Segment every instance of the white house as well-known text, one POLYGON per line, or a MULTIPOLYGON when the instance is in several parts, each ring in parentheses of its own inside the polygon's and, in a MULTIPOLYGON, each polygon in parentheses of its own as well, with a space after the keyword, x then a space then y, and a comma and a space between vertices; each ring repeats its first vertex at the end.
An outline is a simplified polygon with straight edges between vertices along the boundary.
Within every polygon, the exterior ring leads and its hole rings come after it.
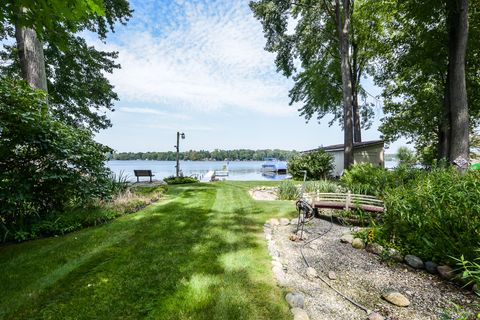
MULTIPOLYGON (((353 151, 354 157, 354 163, 370 163, 377 166, 384 168, 384 140, 376 140, 374 141, 370 141, 360 142, 354 143, 353 151)), ((344 144, 340 144, 336 145, 332 145, 311 150, 305 152, 310 152, 319 150, 323 150, 332 155, 334 162, 334 169, 332 174, 335 176, 341 176, 343 172, 344 168, 344 144)))

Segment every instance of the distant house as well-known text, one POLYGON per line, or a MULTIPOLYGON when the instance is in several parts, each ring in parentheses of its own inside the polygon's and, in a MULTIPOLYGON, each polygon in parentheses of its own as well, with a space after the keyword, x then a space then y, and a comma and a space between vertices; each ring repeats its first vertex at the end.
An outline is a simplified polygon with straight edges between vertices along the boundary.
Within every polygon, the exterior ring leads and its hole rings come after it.
MULTIPOLYGON (((354 155, 354 163, 370 163, 384 168, 384 140, 376 140, 374 141, 369 141, 354 143, 353 151, 354 155)), ((344 144, 339 144, 335 145, 328 146, 306 151, 304 152, 311 152, 319 150, 323 150, 332 155, 334 159, 334 164, 335 166, 333 172, 333 176, 341 176, 343 172, 344 168, 344 144)))

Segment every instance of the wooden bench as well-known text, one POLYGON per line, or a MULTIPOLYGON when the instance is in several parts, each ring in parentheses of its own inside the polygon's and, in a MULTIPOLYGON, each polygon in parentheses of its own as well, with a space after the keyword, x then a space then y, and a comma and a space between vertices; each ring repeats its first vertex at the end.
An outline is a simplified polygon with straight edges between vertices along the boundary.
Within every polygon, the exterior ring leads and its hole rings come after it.
POLYGON ((152 182, 152 177, 155 175, 153 175, 151 170, 134 170, 134 173, 137 178, 137 182, 139 182, 139 177, 150 177, 150 182, 152 182))
POLYGON ((341 209, 345 210, 356 209, 360 209, 367 212, 377 213, 381 213, 385 211, 385 209, 383 201, 373 196, 363 195, 348 193, 309 193, 304 196, 314 209, 322 208, 331 209, 341 209))

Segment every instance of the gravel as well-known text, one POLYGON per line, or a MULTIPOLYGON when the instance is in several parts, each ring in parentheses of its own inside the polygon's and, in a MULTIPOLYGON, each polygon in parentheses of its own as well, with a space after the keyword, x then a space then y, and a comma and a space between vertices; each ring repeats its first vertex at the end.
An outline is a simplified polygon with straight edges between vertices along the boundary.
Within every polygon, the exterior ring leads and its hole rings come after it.
POLYGON ((472 293, 427 272, 413 269, 402 263, 381 261, 379 256, 363 250, 354 249, 351 244, 341 242, 340 238, 351 229, 323 220, 315 219, 305 226, 310 241, 320 234, 327 233, 305 246, 303 252, 310 265, 318 273, 318 277, 312 277, 312 270, 309 270, 310 277, 306 276, 308 267, 301 256, 300 249, 306 241, 294 241, 288 240, 296 226, 277 226, 272 229, 272 239, 269 243, 275 243, 275 251, 279 256, 285 268, 285 283, 292 291, 303 293, 305 298, 305 310, 312 319, 346 320, 366 319, 373 311, 390 320, 413 319, 440 319, 440 314, 451 307, 452 302, 474 312, 480 312, 480 300, 472 293), (407 307, 397 307, 382 299, 382 294, 393 290, 402 293, 412 303, 407 307), (368 314, 345 299, 324 283, 325 282, 368 309, 368 314), (334 281, 328 279, 329 272, 334 272, 336 277, 334 281))

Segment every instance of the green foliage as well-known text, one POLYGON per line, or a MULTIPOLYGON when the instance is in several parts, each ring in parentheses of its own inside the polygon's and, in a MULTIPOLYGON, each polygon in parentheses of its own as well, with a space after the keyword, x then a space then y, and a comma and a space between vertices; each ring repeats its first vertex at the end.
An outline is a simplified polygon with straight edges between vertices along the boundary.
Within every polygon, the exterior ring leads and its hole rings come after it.
POLYGON ((304 191, 308 193, 335 193, 339 187, 335 182, 327 180, 321 180, 317 181, 307 181, 305 184, 305 189, 304 191))
MULTIPOLYGON (((118 57, 118 52, 102 52, 87 44, 84 38, 77 36, 83 31, 90 31, 98 34, 100 39, 105 39, 108 30, 114 31, 114 26, 126 23, 131 14, 127 0, 99 1, 76 0, 72 1, 46 1, 52 4, 45 7, 40 6, 44 1, 37 3, 21 3, 21 5, 30 9, 29 19, 36 19, 34 26, 26 24, 32 27, 41 35, 44 46, 44 53, 49 95, 49 106, 55 116, 70 124, 77 126, 84 126, 96 131, 109 127, 111 124, 105 112, 107 110, 113 111, 114 103, 118 98, 106 75, 121 67, 114 60, 118 57), (64 10, 67 6, 71 11, 55 20, 59 14, 63 11, 52 11, 57 9, 57 2, 59 6, 58 10, 64 10), (92 14, 92 9, 101 10, 102 15, 92 14), (85 6, 89 7, 97 2, 96 6, 88 11, 85 6), (80 15, 76 17, 72 16, 72 12, 78 11, 80 15)), ((21 78, 20 66, 17 48, 14 42, 10 45, 5 45, 0 52, 0 59, 4 62, 0 66, 0 74, 13 78, 21 78)), ((8 15, 2 32, 0 27, 0 39, 4 38, 14 40, 15 36, 14 31, 15 17, 8 15)), ((10 4, 12 8, 20 4, 10 4)))
POLYGON ((356 164, 344 173, 340 180, 343 185, 349 190, 357 194, 363 194, 383 197, 384 195, 389 189, 409 184, 412 180, 416 179, 417 176, 422 175, 422 171, 402 165, 398 166, 394 170, 388 171, 380 167, 367 163, 362 163, 360 164, 356 164))
POLYGON ((171 176, 163 179, 166 183, 170 185, 181 184, 186 184, 195 183, 199 182, 199 180, 193 177, 186 176, 182 176, 178 177, 178 178, 174 176, 171 176))
POLYGON ((399 165, 412 166, 416 164, 417 160, 414 152, 406 147, 400 147, 397 152, 397 157, 399 161, 399 165))
POLYGON ((94 141, 92 131, 71 126, 55 119, 45 106, 46 97, 44 93, 34 90, 22 81, 12 81, 0 78, 0 197, 2 205, 0 213, 0 221, 6 231, 19 231, 31 221, 55 211, 62 211, 67 207, 84 205, 96 198, 108 198, 111 193, 110 172, 104 165, 105 155, 112 150, 94 141))
MULTIPOLYGON (((225 159, 234 160, 248 160, 261 161, 267 158, 275 158, 283 161, 287 160, 297 153, 296 151, 289 151, 276 149, 256 150, 239 149, 233 150, 219 150, 217 149, 213 151, 200 150, 196 151, 192 150, 184 152, 180 152, 179 155, 180 160, 189 160, 193 161, 202 160, 209 160, 224 161, 225 159)), ((118 160, 135 160, 139 159, 160 160, 167 160, 172 161, 176 160, 176 152, 171 151, 169 152, 129 152, 117 153, 113 155, 113 159, 118 160)))
POLYGON ((278 199, 283 200, 295 200, 299 198, 300 196, 300 192, 299 188, 293 181, 289 180, 285 180, 279 183, 277 190, 277 195, 278 199))
MULTIPOLYGON (((476 284, 480 288, 480 249, 475 249, 476 256, 473 260, 469 261, 465 259, 463 255, 458 259, 454 259, 457 261, 457 265, 463 270, 462 278, 466 280, 468 284, 476 284)), ((477 291, 476 294, 480 296, 480 291, 477 291)))
POLYGON ((303 179, 304 175, 302 170, 307 170, 307 179, 312 180, 325 179, 330 176, 331 172, 334 167, 333 161, 333 157, 329 154, 323 150, 313 151, 313 152, 298 154, 291 158, 288 162, 288 171, 291 176, 295 179, 303 179))
POLYGON ((480 218, 478 214, 480 206, 480 173, 472 171, 462 176, 453 168, 435 169, 429 173, 418 175, 407 184, 395 188, 391 188, 383 195, 387 211, 382 216, 382 228, 387 241, 392 240, 406 252, 414 253, 425 259, 441 262, 449 262, 450 258, 463 256, 470 261, 476 258, 474 254, 480 238, 480 218))

